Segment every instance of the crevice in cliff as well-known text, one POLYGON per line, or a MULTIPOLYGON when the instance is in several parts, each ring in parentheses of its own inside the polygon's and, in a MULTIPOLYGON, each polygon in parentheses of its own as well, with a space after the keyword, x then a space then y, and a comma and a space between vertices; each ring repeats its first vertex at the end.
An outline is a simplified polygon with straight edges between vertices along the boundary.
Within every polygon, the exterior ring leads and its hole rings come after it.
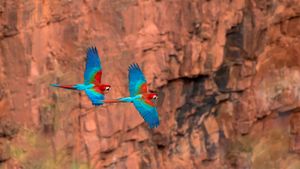
POLYGON ((207 129, 203 126, 202 125, 202 130, 204 134, 204 140, 207 156, 205 160, 204 161, 208 160, 209 161, 215 160, 216 159, 217 151, 217 145, 211 141, 210 136, 207 131, 207 129))
MULTIPOLYGON (((188 115, 188 114, 193 113, 190 111, 194 108, 198 108, 199 107, 199 103, 196 103, 194 100, 196 96, 201 96, 205 94, 204 82, 207 77, 205 76, 199 76, 195 78, 182 78, 180 79, 184 81, 183 90, 184 97, 186 98, 186 103, 180 108, 176 110, 176 119, 179 128, 183 125, 184 121, 188 115)), ((199 112, 196 114, 201 116, 204 112, 199 112)), ((197 110, 201 110, 203 109, 199 109, 197 110)))
POLYGON ((227 87, 226 87, 229 80, 229 67, 227 66, 223 66, 217 70, 215 74, 214 79, 218 87, 221 92, 225 92, 227 91, 227 87))

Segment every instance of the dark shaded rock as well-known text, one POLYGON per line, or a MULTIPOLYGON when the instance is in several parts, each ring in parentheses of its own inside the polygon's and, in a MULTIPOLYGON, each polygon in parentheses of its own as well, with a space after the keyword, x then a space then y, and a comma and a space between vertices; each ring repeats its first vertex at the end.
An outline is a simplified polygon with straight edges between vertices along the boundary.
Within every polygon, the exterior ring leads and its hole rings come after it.
POLYGON ((10 120, 3 120, 3 118, 0 122, 0 137, 3 137, 12 138, 18 133, 19 129, 19 125, 18 125, 14 122, 10 120))
POLYGON ((220 91, 227 91, 227 85, 229 78, 229 67, 225 66, 221 67, 216 73, 214 79, 220 91))

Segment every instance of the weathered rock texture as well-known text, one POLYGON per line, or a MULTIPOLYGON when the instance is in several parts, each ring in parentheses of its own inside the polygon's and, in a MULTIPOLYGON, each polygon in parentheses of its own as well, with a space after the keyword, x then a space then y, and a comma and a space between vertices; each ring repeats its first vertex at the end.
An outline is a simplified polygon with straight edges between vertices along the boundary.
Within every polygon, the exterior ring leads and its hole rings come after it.
POLYGON ((45 169, 82 168, 175 169, 205 168, 211 169, 300 169, 300 12, 300 0, 22 0, 1 0, 0 5, 0 157, 1 168, 41 168, 45 169), (112 90, 106 98, 113 98, 128 95, 127 86, 127 66, 135 61, 140 64, 148 80, 151 90, 158 92, 160 97, 158 104, 161 125, 153 131, 148 128, 131 104, 108 105, 93 109, 85 94, 48 87, 50 83, 59 83, 70 84, 83 81, 83 76, 86 47, 96 45, 101 55, 104 74, 103 81, 112 84, 112 90))

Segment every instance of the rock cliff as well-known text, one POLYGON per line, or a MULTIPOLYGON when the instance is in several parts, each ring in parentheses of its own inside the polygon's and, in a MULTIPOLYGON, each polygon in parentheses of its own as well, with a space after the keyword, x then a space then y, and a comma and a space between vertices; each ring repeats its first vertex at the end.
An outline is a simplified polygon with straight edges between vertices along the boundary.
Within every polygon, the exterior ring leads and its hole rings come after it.
POLYGON ((95 168, 162 169, 190 169, 194 168, 219 169, 300 169, 300 5, 299 0, 56 0, 1 0, 0 5, 0 163, 2 168, 82 169, 95 168), (83 76, 86 48, 92 45, 98 46, 103 68, 103 81, 112 85, 112 90, 106 98, 114 98, 128 95, 127 86, 127 68, 130 63, 136 62, 140 64, 147 78, 151 90, 159 93, 158 109, 162 124, 155 130, 149 129, 132 105, 128 104, 108 105, 91 109, 92 105, 83 93, 58 89, 49 87, 49 83, 59 83, 70 84, 83 81, 83 76))

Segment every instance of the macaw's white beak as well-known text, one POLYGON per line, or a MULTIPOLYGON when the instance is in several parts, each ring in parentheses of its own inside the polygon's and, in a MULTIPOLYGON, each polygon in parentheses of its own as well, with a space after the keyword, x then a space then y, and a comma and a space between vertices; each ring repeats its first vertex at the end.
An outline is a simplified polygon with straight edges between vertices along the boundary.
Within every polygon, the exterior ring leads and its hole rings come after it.
POLYGON ((106 87, 105 88, 104 93, 106 94, 110 91, 110 87, 108 86, 106 87))

